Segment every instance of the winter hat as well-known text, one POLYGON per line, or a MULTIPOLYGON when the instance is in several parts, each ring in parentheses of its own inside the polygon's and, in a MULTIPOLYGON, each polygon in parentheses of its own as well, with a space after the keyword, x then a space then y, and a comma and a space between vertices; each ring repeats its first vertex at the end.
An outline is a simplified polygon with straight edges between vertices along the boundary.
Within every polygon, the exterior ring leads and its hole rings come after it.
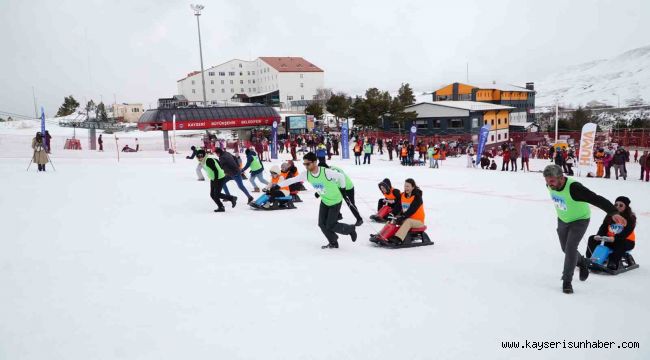
POLYGON ((271 173, 280 174, 280 167, 277 165, 273 165, 270 169, 270 171, 271 173))
POLYGON ((205 157, 206 153, 205 150, 201 149, 202 150, 198 150, 196 156, 199 157, 205 157))
POLYGON ((621 202, 625 204, 627 208, 628 207, 629 207, 630 202, 631 202, 629 198, 624 196, 620 196, 616 198, 615 202, 621 202))

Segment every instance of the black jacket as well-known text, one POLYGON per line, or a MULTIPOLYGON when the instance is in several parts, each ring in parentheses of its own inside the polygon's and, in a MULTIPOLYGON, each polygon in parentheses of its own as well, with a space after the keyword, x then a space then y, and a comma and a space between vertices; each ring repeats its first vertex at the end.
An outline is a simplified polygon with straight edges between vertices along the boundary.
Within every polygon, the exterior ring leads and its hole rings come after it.
POLYGON ((219 157, 220 164, 226 175, 231 176, 235 176, 240 174, 240 168, 237 161, 233 155, 228 152, 224 151, 219 157))
MULTIPOLYGON (((627 224, 622 231, 614 236, 615 241, 621 241, 626 240, 629 235, 634 231, 636 224, 636 219, 634 216, 628 217, 623 216, 627 219, 627 224)), ((614 223, 611 216, 606 216, 603 221, 599 229, 597 234, 601 236, 608 236, 608 229, 610 225, 614 223)))

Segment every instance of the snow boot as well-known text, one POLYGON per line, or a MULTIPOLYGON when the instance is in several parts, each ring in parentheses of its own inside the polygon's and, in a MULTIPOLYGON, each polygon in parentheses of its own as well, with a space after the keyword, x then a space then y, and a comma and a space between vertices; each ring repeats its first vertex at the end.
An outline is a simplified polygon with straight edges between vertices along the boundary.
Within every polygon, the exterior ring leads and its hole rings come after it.
POLYGON ((231 201, 232 207, 233 209, 236 205, 237 198, 236 196, 232 196, 231 201))
POLYGON ((573 290, 572 285, 570 281, 563 281, 563 285, 562 287, 563 293, 568 294, 573 294, 573 290))
POLYGON ((214 212, 225 212, 225 208, 223 207, 222 207, 215 209, 214 212))
POLYGON ((205 181, 205 179, 203 178, 199 179, 196 180, 198 181, 205 181))
POLYGON ((257 187, 255 187, 253 191, 254 192, 258 193, 258 192, 262 191, 257 187))
POLYGON ((361 226, 363 223, 363 219, 358 219, 355 224, 355 227, 361 226))
POLYGON ((350 234, 352 242, 355 242, 357 239, 357 235, 356 230, 357 229, 353 228, 351 233, 350 234))
POLYGON ((254 202, 254 198, 252 197, 248 197, 247 202, 249 203, 254 202))
POLYGON ((402 239, 396 236, 391 236, 388 240, 388 242, 393 244, 398 245, 402 244, 402 239))
POLYGON ((339 247, 338 244, 328 244, 320 247, 322 248, 320 249, 334 249, 339 247))
POLYGON ((589 270, 590 260, 586 258, 583 258, 583 260, 579 267, 579 277, 580 281, 586 281, 589 275, 589 270))

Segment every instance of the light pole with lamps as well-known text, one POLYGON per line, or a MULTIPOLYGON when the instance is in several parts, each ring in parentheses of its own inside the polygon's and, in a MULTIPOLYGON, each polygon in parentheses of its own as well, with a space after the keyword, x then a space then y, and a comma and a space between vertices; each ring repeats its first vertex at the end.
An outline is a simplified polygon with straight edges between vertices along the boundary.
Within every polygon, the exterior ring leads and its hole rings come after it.
POLYGON ((200 25, 199 16, 201 15, 201 11, 205 8, 203 5, 196 4, 192 4, 191 7, 194 10, 197 21, 198 36, 199 42, 200 57, 201 71, 202 84, 203 98, 203 106, 207 106, 206 94, 205 85, 204 70, 202 54, 202 47, 201 40, 200 25))

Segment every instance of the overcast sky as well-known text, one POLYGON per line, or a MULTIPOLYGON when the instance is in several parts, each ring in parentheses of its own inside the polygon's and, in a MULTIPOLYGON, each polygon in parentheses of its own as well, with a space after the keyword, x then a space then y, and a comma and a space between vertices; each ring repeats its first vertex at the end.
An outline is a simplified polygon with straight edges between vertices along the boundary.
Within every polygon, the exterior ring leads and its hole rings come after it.
MULTIPOLYGON (((267 1, 237 0, 209 1, 201 0, 205 6, 201 20, 205 68, 234 58, 253 59, 259 56, 302 56, 325 70, 325 86, 355 95, 370 87, 395 91, 402 82, 409 82, 415 89, 429 91, 442 84, 465 80, 468 62, 470 82, 488 82, 493 80, 518 84, 539 80, 564 66, 615 56, 629 49, 650 45, 650 0, 594 1, 535 1, 509 0, 419 1, 406 0, 338 1, 267 1)), ((66 95, 72 94, 80 103, 90 98, 106 102, 141 102, 155 107, 157 98, 176 94, 176 80, 200 68, 195 17, 187 1, 155 0, 124 0, 44 1, 0 0, 0 110, 29 115, 34 113, 31 89, 34 85, 39 106, 44 106, 48 115, 54 114, 66 95)))

